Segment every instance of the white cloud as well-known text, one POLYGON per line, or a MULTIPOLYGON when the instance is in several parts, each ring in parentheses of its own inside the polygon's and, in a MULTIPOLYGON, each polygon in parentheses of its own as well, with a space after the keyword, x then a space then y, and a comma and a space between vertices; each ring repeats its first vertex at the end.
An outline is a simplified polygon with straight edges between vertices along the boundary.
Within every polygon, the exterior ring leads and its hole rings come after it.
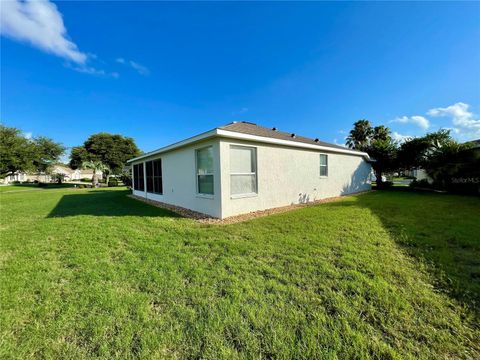
POLYGON ((137 71, 140 75, 147 76, 151 73, 150 72, 148 68, 138 63, 131 60, 126 60, 123 58, 117 58, 116 61, 118 63, 132 67, 133 69, 137 71))
POLYGON ((147 76, 150 73, 148 68, 140 64, 133 61, 130 61, 130 64, 132 68, 133 68, 141 75, 147 76))
POLYGON ((2 1, 0 15, 0 33, 5 36, 21 41, 25 41, 46 52, 51 53, 78 64, 84 64, 87 60, 88 56, 79 50, 77 45, 68 38, 67 31, 63 22, 62 15, 58 10, 56 5, 46 0, 28 1, 12 0, 10 1, 2 1))
POLYGON ((414 138, 411 136, 407 135, 403 135, 399 133, 394 131, 391 136, 396 141, 400 142, 400 143, 404 142, 409 139, 414 138))
POLYGON ((403 123, 403 124, 410 123, 416 125, 425 130, 429 128, 430 124, 428 120, 425 117, 416 115, 410 117, 406 116, 398 117, 390 122, 403 123))
POLYGON ((105 72, 107 71, 101 69, 97 69, 93 67, 85 65, 77 66, 72 66, 68 64, 65 64, 66 67, 70 68, 75 71, 86 74, 99 76, 104 77, 109 77, 118 78, 119 74, 116 72, 105 72))
POLYGON ((24 132, 23 135, 23 137, 29 140, 30 139, 31 139, 33 134, 31 133, 33 132, 24 132))
POLYGON ((442 109, 441 107, 430 109, 427 114, 434 117, 448 117, 452 118, 452 123, 456 131, 463 140, 471 140, 480 138, 480 121, 469 109, 470 105, 462 102, 458 102, 442 109))

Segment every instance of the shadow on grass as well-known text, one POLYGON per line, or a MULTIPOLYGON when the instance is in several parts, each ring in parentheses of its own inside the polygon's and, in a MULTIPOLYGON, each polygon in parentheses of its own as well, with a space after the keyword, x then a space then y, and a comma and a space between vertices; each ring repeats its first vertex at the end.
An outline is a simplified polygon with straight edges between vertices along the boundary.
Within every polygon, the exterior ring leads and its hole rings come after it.
POLYGON ((103 216, 130 216, 153 217, 180 217, 179 215, 164 209, 158 208, 127 197, 131 192, 127 190, 123 191, 99 190, 94 190, 90 191, 75 194, 64 194, 53 210, 48 214, 47 218, 65 217, 82 215, 103 216))
POLYGON ((455 299, 465 304, 480 317, 480 221, 480 202, 478 198, 473 196, 467 196, 395 190, 381 190, 364 196, 360 196, 354 201, 345 201, 327 204, 331 207, 357 207, 369 209, 382 223, 384 227, 396 242, 405 249, 407 253, 426 262, 432 270, 437 288, 441 289, 455 299))

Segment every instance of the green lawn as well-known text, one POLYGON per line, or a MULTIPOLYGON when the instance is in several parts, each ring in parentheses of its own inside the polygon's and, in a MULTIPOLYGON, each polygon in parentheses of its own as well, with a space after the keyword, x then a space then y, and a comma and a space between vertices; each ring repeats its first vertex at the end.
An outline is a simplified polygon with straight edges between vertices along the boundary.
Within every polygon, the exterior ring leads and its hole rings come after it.
POLYGON ((102 358, 206 358, 210 359, 261 358, 300 359, 326 358, 437 359, 480 358, 480 303, 480 202, 479 198, 395 191, 370 193, 232 225, 203 225, 126 197, 128 191, 117 189, 79 189, 1 193, 0 257, 0 359, 57 358, 61 359, 102 358))
POLYGON ((32 183, 30 184, 23 183, 21 184, 4 185, 0 186, 0 193, 3 192, 22 191, 41 190, 52 189, 67 188, 74 187, 74 184, 65 183, 59 184, 53 183, 43 184, 43 186, 39 186, 39 184, 32 183))

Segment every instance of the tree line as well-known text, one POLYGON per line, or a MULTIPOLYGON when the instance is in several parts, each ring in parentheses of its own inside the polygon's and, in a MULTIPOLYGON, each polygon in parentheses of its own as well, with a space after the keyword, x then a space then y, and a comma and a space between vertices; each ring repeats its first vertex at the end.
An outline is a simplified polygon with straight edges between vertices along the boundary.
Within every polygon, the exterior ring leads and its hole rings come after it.
MULTIPOLYGON (((19 172, 49 173, 53 165, 58 164, 67 149, 64 145, 49 138, 41 136, 29 139, 25 137, 20 129, 0 125, 0 179, 19 172)), ((82 145, 73 147, 70 153, 70 160, 68 165, 73 169, 93 169, 92 183, 98 185, 98 176, 101 172, 106 178, 111 175, 122 175, 127 160, 142 154, 133 138, 120 135, 102 132, 90 136, 82 145)))
POLYGON ((374 161, 372 165, 379 189, 385 186, 381 176, 387 173, 398 172, 414 169, 423 169, 431 179, 431 187, 441 190, 446 190, 478 193, 480 180, 480 148, 471 142, 459 143, 452 138, 449 130, 443 129, 418 137, 407 138, 401 143, 392 138, 390 129, 382 125, 373 127, 369 120, 363 119, 354 123, 353 128, 346 139, 346 145, 352 149, 367 152, 374 161))

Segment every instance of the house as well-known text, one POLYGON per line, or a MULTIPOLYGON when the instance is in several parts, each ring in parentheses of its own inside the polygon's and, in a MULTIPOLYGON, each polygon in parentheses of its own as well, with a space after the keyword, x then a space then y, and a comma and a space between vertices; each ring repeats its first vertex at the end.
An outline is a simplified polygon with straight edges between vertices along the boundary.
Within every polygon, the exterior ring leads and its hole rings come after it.
POLYGON ((408 176, 413 177, 418 181, 423 180, 427 180, 428 182, 432 182, 432 180, 427 174, 425 170, 421 168, 415 168, 413 169, 412 169, 404 171, 405 176, 408 176))
POLYGON ((133 194, 151 200, 186 208, 218 218, 223 218, 255 211, 301 203, 305 203, 325 198, 365 191, 371 189, 369 177, 371 166, 368 154, 289 133, 279 131, 275 128, 267 128, 246 122, 235 122, 214 129, 129 160, 129 164, 133 165, 133 194))
MULTIPOLYGON (((55 164, 49 169, 48 173, 37 173, 17 172, 13 174, 7 176, 3 179, 3 183, 20 182, 50 182, 54 181, 53 175, 60 174, 64 177, 63 181, 78 181, 84 179, 92 179, 93 175, 93 170, 87 169, 79 169, 73 170, 69 167, 65 165, 59 164, 55 164)), ((102 179, 102 173, 97 174, 98 179, 102 179)))

